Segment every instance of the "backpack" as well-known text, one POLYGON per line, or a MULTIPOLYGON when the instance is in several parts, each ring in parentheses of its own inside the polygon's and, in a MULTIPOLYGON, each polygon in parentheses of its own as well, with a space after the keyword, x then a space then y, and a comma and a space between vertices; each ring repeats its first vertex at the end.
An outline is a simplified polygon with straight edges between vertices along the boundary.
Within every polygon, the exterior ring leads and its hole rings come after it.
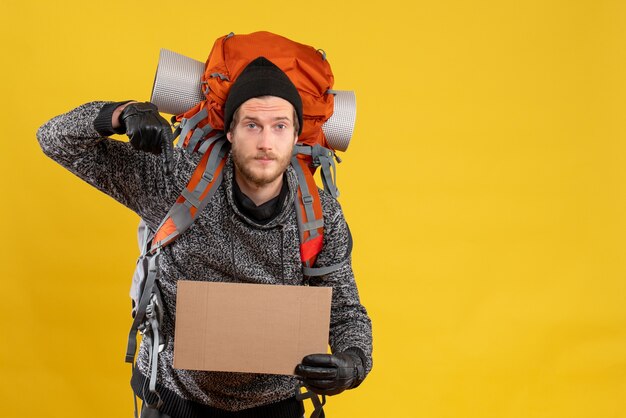
MULTIPOLYGON (((172 121, 176 125, 175 136, 179 137, 177 145, 188 152, 201 154, 201 158, 188 183, 157 229, 152 232, 142 220, 138 229, 141 254, 137 262, 131 288, 133 322, 129 334, 125 361, 134 365, 138 330, 150 348, 150 372, 148 390, 156 396, 156 401, 147 405, 158 408, 163 404, 156 388, 158 352, 164 347, 167 337, 160 333, 163 303, 156 283, 158 260, 162 249, 174 241, 191 226, 219 187, 230 147, 224 132, 223 114, 225 101, 232 84, 247 64, 259 56, 265 56, 287 74, 301 94, 303 105, 303 126, 291 160, 298 179, 298 189, 295 203, 300 241, 300 254, 305 278, 327 274, 343 266, 350 256, 352 241, 343 262, 322 268, 313 267, 317 256, 322 249, 324 228, 321 202, 314 176, 319 167, 324 188, 336 199, 339 194, 335 181, 335 159, 339 161, 322 128, 334 112, 333 75, 324 52, 268 32, 257 32, 246 35, 227 35, 217 39, 206 62, 200 82, 204 99, 186 111, 174 117, 172 121)), ((319 399, 310 392, 300 395, 299 389, 296 395, 302 399, 311 398, 315 407, 314 416, 323 416, 319 399)), ((135 415, 137 415, 137 406, 135 397, 135 415)))

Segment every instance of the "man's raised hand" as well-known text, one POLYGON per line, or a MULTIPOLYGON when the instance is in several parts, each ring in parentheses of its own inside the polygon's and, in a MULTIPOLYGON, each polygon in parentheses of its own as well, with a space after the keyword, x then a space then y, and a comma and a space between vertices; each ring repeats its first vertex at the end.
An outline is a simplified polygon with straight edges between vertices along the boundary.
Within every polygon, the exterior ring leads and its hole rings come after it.
POLYGON ((172 172, 173 146, 174 136, 172 132, 170 124, 159 114, 157 106, 149 102, 143 103, 132 103, 126 106, 122 111, 119 117, 119 121, 130 140, 131 144, 135 149, 156 154, 162 154, 166 175, 172 172))

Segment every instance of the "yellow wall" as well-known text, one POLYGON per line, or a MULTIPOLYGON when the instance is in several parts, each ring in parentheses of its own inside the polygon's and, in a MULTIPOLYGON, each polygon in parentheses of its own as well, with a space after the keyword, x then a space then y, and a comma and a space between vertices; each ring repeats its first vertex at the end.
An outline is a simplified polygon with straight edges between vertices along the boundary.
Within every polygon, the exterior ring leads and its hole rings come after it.
POLYGON ((293 1, 186 2, 180 10, 171 2, 0 0, 2 150, 0 157, 2 236, 0 243, 1 288, 0 317, 0 415, 7 417, 131 417, 130 367, 123 363, 130 304, 127 293, 135 255, 136 216, 72 176, 41 154, 35 139, 36 128, 49 118, 89 100, 148 99, 161 46, 204 61, 215 38, 225 34, 269 30, 326 50, 334 70, 337 89, 355 90, 358 97, 358 126, 339 173, 341 200, 355 236, 354 263, 362 298, 374 321, 375 369, 360 389, 329 399, 328 417, 507 417, 626 417, 626 67, 626 1, 542 1, 452 0, 423 2, 293 1))

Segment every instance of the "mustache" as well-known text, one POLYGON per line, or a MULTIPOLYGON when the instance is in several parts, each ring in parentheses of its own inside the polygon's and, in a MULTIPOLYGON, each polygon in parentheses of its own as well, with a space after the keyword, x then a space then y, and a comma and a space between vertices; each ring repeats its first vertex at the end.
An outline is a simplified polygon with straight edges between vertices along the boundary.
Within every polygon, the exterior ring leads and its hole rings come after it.
POLYGON ((275 160, 278 158, 277 157, 274 153, 270 152, 257 152, 259 153, 255 154, 253 158, 256 159, 268 159, 275 160))

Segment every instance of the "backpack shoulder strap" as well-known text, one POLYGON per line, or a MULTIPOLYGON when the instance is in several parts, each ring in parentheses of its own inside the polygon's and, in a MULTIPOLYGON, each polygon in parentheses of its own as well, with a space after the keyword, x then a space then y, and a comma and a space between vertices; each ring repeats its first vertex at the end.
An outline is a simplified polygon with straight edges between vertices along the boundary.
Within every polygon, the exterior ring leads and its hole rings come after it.
POLYGON ((334 167, 334 162, 332 158, 332 152, 327 153, 322 151, 327 149, 320 147, 313 147, 298 145, 292 158, 291 163, 296 173, 298 181, 298 190, 295 204, 300 238, 300 252, 304 275, 309 277, 325 275, 341 268, 349 259, 352 249, 352 238, 348 228, 349 244, 346 255, 343 260, 334 265, 322 267, 314 267, 317 256, 322 251, 324 236, 324 221, 320 195, 311 170, 320 165, 319 158, 323 158, 322 167, 322 176, 325 188, 329 188, 332 195, 337 198, 338 192, 331 177, 324 175, 325 168, 334 167))
POLYGON ((212 141, 204 142, 209 144, 207 151, 203 155, 188 184, 184 189, 157 229, 151 247, 152 253, 172 242, 182 234, 192 224, 214 194, 221 183, 222 177, 222 171, 226 161, 230 143, 222 136, 212 141))
POLYGON ((315 262, 317 255, 321 250, 323 243, 323 236, 324 226, 322 208, 318 190, 314 179, 309 167, 308 159, 299 154, 292 157, 291 163, 297 175, 298 183, 297 197, 295 202, 300 241, 300 250, 301 260, 305 267, 311 267, 315 262))

